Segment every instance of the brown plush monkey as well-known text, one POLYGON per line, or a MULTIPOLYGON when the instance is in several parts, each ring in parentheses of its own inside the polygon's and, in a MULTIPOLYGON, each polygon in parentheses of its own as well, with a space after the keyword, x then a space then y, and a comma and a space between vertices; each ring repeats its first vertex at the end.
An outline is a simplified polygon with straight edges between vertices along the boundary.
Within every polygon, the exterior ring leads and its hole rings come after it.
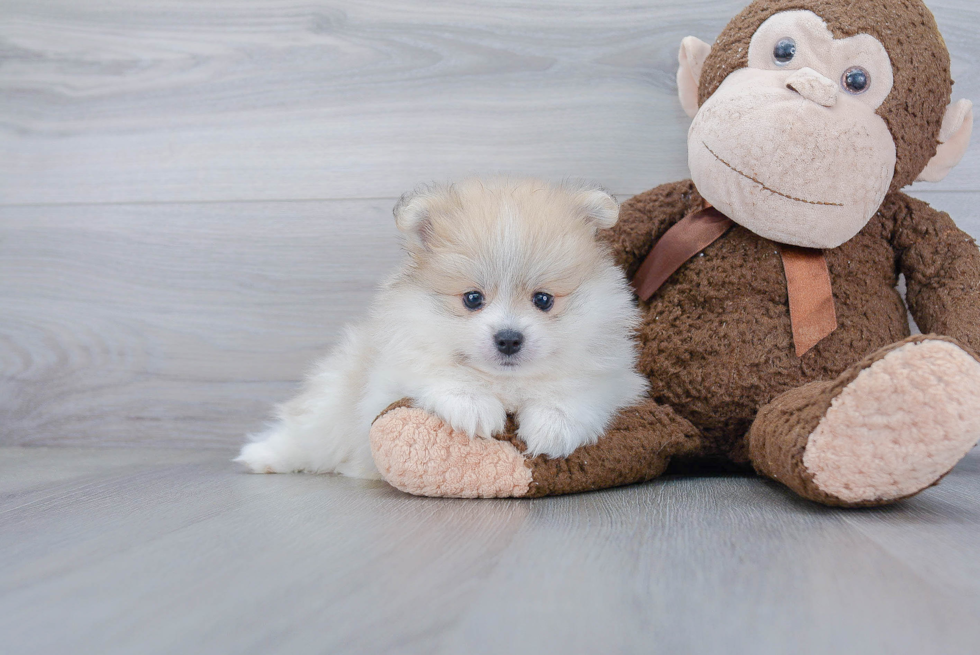
POLYGON ((972 130, 972 106, 967 100, 952 104, 948 53, 930 12, 920 0, 756 0, 730 22, 712 47, 689 36, 681 45, 678 87, 682 104, 693 120, 689 134, 689 162, 693 180, 660 186, 624 203, 619 222, 605 237, 637 289, 646 318, 640 332, 640 369, 651 379, 650 401, 622 413, 599 442, 561 460, 525 459, 512 428, 499 441, 475 440, 456 433, 406 401, 385 411, 372 428, 372 444, 379 470, 393 486, 421 495, 472 497, 533 496, 581 491, 647 480, 662 474, 671 462, 717 460, 754 468, 807 498, 830 505, 857 506, 886 504, 919 492, 944 476, 980 437, 980 250, 947 216, 898 191, 915 180, 939 181, 962 158, 972 130), (896 289, 900 272, 906 277, 908 308, 925 336, 909 337, 905 305, 896 289))

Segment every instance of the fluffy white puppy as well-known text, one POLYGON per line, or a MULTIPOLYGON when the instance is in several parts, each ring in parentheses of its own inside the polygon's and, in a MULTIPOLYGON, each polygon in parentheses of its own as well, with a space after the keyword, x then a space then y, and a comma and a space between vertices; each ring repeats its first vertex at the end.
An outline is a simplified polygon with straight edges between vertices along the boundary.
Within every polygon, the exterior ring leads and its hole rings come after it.
POLYGON ((597 186, 552 185, 538 181, 500 178, 424 188, 402 198, 393 211, 408 255, 402 269, 384 283, 365 324, 348 329, 342 344, 316 368, 299 396, 278 409, 278 421, 243 448, 237 460, 255 472, 334 472, 357 477, 378 478, 369 445, 370 424, 389 404, 406 397, 474 438, 490 438, 504 429, 507 412, 517 415, 519 432, 531 455, 567 456, 580 446, 596 442, 617 410, 635 403, 646 391, 646 380, 636 372, 633 335, 639 316, 624 276, 595 234, 616 224, 619 204, 597 186))

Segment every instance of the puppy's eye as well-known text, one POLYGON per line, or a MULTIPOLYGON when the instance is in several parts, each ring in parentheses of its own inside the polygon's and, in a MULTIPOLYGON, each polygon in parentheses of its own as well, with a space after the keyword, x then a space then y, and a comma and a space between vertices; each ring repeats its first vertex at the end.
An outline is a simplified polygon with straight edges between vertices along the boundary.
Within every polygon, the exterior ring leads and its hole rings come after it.
POLYGON ((484 295, 478 291, 471 291, 463 294, 462 299, 464 306, 468 309, 474 311, 483 307, 484 303, 484 295))
POLYGON ((790 37, 786 37, 777 42, 773 51, 773 61, 779 66, 785 66, 796 56, 796 41, 790 37))
POLYGON ((554 297, 548 293, 542 292, 536 292, 532 298, 532 302, 539 310, 546 312, 550 310, 554 303, 554 297))

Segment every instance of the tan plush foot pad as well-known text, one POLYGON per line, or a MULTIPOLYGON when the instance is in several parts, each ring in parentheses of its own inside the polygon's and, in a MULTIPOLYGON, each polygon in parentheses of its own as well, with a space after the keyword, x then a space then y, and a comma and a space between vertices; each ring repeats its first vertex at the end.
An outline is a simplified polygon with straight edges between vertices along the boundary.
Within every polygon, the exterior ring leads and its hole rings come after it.
POLYGON ((820 489, 847 502, 897 499, 911 495, 933 484, 949 471, 980 439, 980 362, 954 343, 938 340, 924 340, 901 346, 864 370, 837 396, 809 439, 803 457, 803 463, 820 489))
POLYGON ((370 434, 371 444, 375 462, 385 481, 402 491, 415 495, 441 497, 472 498, 519 497, 527 494, 532 478, 524 456, 509 442, 470 437, 452 430, 444 422, 422 410, 410 407, 395 407, 382 414, 373 424, 370 434))

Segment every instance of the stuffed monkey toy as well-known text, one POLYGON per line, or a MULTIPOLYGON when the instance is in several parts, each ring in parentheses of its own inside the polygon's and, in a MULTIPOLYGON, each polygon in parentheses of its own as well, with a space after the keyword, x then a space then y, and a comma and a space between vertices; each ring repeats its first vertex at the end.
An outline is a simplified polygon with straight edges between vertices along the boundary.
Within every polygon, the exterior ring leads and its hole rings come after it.
POLYGON ((712 47, 690 36, 681 43, 678 85, 681 104, 693 120, 687 139, 692 180, 663 185, 625 202, 618 223, 603 237, 633 283, 645 317, 638 336, 639 368, 650 380, 649 400, 618 415, 601 439, 564 459, 524 458, 513 420, 496 440, 476 439, 455 432, 405 399, 377 418, 370 433, 375 461, 387 482, 412 494, 457 497, 530 497, 583 491, 649 480, 665 473, 672 461, 688 468, 712 461, 751 468, 815 502, 839 506, 883 505, 915 494, 941 479, 980 439, 980 253, 972 238, 957 228, 950 217, 899 191, 915 180, 940 181, 965 153, 972 128, 972 105, 964 100, 952 104, 949 56, 932 14, 920 0, 755 0, 729 23, 712 47), (905 275, 907 307, 924 335, 910 336, 905 304, 896 288, 901 273, 905 275))

